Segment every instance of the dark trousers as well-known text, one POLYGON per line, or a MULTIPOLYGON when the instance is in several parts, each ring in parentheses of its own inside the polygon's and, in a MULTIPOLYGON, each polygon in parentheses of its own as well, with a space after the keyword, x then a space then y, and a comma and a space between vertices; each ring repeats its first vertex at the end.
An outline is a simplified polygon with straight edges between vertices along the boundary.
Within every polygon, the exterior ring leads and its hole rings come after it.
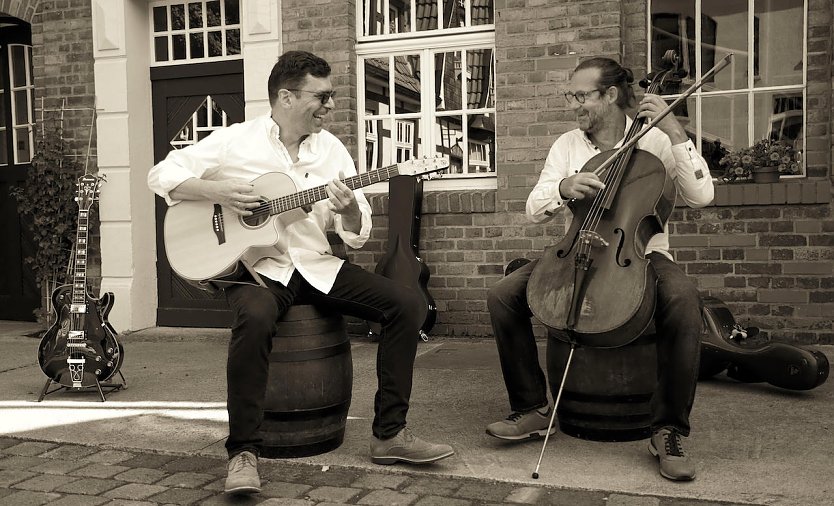
MULTIPOLYGON (((690 431, 689 416, 693 404, 700 357, 700 337, 703 326, 699 293, 677 264, 660 253, 651 253, 648 258, 658 277, 655 322, 657 334, 657 354, 658 382, 651 402, 653 431, 665 427, 675 429, 686 437, 690 431)), ((546 378, 540 366, 526 293, 527 284, 537 261, 533 261, 514 271, 489 290, 488 306, 500 358, 500 363, 512 410, 520 412, 542 407, 548 404, 546 378)))
POLYGON ((263 278, 268 286, 236 285, 225 289, 226 297, 235 317, 227 359, 227 406, 229 417, 229 436, 225 446, 230 457, 245 450, 257 452, 262 441, 258 433, 263 417, 263 405, 270 364, 268 360, 277 319, 295 302, 315 304, 349 315, 381 323, 382 331, 378 346, 376 366, 378 385, 374 403, 373 435, 382 439, 393 437, 405 426, 412 385, 412 375, 418 340, 418 331, 426 316, 427 309, 420 294, 389 279, 346 262, 340 270, 330 293, 326 295, 312 287, 296 272, 286 287, 277 282, 263 278))

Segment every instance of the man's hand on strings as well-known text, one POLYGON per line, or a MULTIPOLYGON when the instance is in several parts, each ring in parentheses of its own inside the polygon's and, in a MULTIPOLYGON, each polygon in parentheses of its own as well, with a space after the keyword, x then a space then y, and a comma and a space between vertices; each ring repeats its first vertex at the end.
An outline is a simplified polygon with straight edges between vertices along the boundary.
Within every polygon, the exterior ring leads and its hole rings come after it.
MULTIPOLYGON (((648 121, 654 120, 668 105, 659 95, 653 94, 646 94, 639 103, 637 117, 644 118, 648 121)), ((688 138, 685 131, 676 118, 674 113, 670 112, 654 126, 666 133, 673 145, 679 144, 685 142, 688 138)))
POLYGON ((237 179, 228 179, 217 181, 205 181, 204 190, 206 200, 211 202, 218 203, 239 215, 244 216, 249 216, 253 214, 251 210, 259 205, 259 197, 254 194, 254 185, 246 181, 237 179))
MULTIPOLYGON (((339 179, 334 179, 326 184, 326 190, 328 195, 327 206, 333 212, 342 216, 342 224, 345 229, 357 233, 361 227, 361 212, 353 191, 348 187, 339 179)), ((340 171, 340 179, 343 175, 340 171)))
POLYGON ((605 184, 601 181, 597 175, 591 172, 579 172, 562 180, 559 186, 559 191, 563 199, 575 199, 580 200, 585 198, 594 196, 601 190, 605 188, 605 184))

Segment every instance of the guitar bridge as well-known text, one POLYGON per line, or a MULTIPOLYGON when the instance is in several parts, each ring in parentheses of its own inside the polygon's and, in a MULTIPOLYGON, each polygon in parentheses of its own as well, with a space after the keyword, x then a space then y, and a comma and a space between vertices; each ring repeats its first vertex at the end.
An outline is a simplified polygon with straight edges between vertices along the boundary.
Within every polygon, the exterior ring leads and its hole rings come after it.
POLYGON ((219 204, 214 204, 213 208, 212 221, 212 228, 217 238, 219 244, 223 244, 226 242, 225 235, 225 230, 223 213, 222 208, 219 204))

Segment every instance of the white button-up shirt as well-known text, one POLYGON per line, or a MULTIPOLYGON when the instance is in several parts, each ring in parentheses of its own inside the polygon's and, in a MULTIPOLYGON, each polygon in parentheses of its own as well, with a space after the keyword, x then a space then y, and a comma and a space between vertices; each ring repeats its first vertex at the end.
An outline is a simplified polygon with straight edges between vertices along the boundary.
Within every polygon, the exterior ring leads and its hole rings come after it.
MULTIPOLYGON (((279 138, 279 127, 269 115, 217 130, 196 144, 169 153, 165 159, 151 169, 147 179, 150 189, 165 199, 170 207, 180 202, 171 198, 168 193, 185 181, 193 177, 209 180, 240 179, 250 181, 268 172, 279 172, 289 175, 296 187, 295 192, 325 185, 334 178, 344 179, 357 174, 352 158, 340 140, 325 130, 310 135, 300 144, 297 162, 293 163, 290 154, 279 138)), ((371 228, 371 208, 361 189, 354 191, 361 213, 361 229, 358 234, 345 230, 342 225, 341 216, 329 210, 325 201, 316 202, 306 217, 287 226, 281 231, 279 241, 274 247, 274 255, 263 258, 254 264, 255 272, 286 285, 296 269, 314 287, 324 293, 329 292, 344 261, 333 256, 325 231, 333 228, 348 247, 359 248, 368 240, 371 228)))
MULTIPOLYGON (((538 182, 529 195, 526 205, 526 214, 531 221, 538 223, 544 222, 552 218, 555 212, 563 207, 566 203, 560 194, 559 187, 563 179, 579 172, 588 160, 601 152, 584 132, 578 128, 562 134, 553 144, 547 157, 538 182)), ((696 208, 708 205, 714 199, 714 188, 707 164, 690 140, 683 143, 672 146, 668 136, 657 128, 653 128, 639 139, 636 147, 654 154, 662 161, 669 176, 676 186, 679 196, 688 206, 696 208)), ((668 226, 664 225, 664 231, 653 236, 647 244, 646 253, 659 252, 672 259, 669 249, 668 226)), ((633 120, 627 116, 623 137, 631 126, 633 120)), ((623 138, 615 145, 618 149, 622 144, 623 138)))

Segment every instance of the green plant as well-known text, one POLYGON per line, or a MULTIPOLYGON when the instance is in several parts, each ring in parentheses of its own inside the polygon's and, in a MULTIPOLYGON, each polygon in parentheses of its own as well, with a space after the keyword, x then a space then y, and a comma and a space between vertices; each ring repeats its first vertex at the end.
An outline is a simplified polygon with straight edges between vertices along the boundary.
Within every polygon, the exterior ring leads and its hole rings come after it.
POLYGON ((772 141, 768 139, 763 139, 751 146, 727 153, 721 160, 720 165, 725 168, 722 178, 726 183, 742 178, 749 178, 754 170, 759 167, 777 166, 780 174, 799 174, 799 163, 797 159, 797 152, 793 146, 780 141, 772 141))
POLYGON ((39 127, 43 130, 36 135, 35 154, 25 180, 21 186, 11 187, 10 194, 16 199, 18 209, 30 226, 30 230, 35 246, 35 255, 24 259, 34 272, 37 283, 47 298, 53 285, 66 283, 65 274, 75 240, 77 208, 74 198, 76 181, 83 171, 81 166, 72 155, 59 126, 47 124, 39 127))

